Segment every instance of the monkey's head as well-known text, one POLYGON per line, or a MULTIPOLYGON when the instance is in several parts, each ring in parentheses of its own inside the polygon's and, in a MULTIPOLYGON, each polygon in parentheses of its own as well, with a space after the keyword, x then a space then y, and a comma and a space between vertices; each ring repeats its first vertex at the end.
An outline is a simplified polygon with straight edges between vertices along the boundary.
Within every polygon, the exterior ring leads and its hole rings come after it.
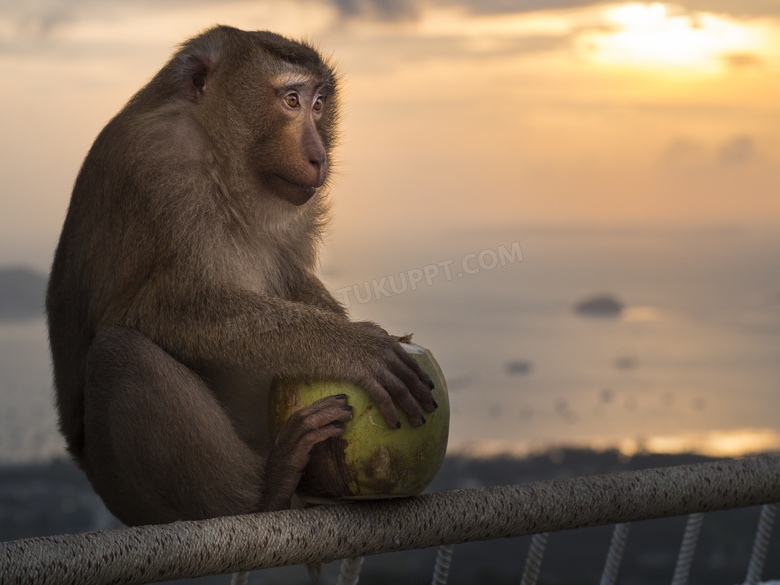
POLYGON ((315 49, 273 33, 261 31, 247 32, 220 25, 185 43, 170 65, 175 69, 175 82, 180 98, 189 102, 188 110, 198 121, 213 145, 221 166, 234 168, 262 192, 278 197, 295 205, 305 204, 327 180, 330 163, 330 152, 335 140, 338 111, 336 74, 315 49))

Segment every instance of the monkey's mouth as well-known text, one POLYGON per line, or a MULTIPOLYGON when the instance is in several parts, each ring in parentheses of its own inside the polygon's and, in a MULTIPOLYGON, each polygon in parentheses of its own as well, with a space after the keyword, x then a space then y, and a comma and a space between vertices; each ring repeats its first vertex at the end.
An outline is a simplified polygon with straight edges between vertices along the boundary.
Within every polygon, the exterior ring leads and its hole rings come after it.
POLYGON ((273 175, 271 178, 271 186, 275 195, 297 206, 303 205, 313 197, 317 190, 318 186, 307 185, 303 185, 290 181, 279 175, 273 175))

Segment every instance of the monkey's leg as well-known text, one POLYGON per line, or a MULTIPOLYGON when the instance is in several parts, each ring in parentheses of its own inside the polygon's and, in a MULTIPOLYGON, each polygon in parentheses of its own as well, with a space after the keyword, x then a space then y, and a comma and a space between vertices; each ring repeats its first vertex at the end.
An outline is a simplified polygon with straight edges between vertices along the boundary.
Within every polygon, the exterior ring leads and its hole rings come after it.
POLYGON ((133 330, 114 328, 102 331, 95 339, 88 353, 84 411, 85 438, 84 469, 108 507, 117 517, 128 524, 159 523, 182 519, 194 519, 256 511, 260 506, 262 459, 238 438, 228 416, 201 379, 143 335, 133 330))

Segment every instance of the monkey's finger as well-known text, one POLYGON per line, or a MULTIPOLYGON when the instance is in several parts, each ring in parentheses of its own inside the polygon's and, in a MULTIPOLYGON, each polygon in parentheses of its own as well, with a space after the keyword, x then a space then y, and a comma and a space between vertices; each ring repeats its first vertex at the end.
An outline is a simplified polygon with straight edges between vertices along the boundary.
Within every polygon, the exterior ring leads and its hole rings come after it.
POLYGON ((343 422, 352 418, 352 410, 346 403, 346 395, 340 395, 323 398, 292 414, 283 426, 277 439, 277 443, 295 444, 301 441, 303 436, 322 427, 329 425, 335 421, 343 422))
MULTIPOLYGON (((336 417, 330 420, 343 420, 343 412, 351 412, 351 408, 347 404, 347 398, 346 394, 340 394, 335 396, 329 396, 318 400, 308 406, 301 409, 292 415, 301 418, 310 419, 313 421, 318 421, 328 416, 323 417, 323 413, 334 414, 336 417)), ((316 426, 321 426, 328 423, 316 424, 316 426)))
POLYGON ((347 396, 344 394, 334 396, 326 397, 315 402, 309 407, 308 416, 317 416, 319 420, 326 420, 330 422, 334 422, 338 421, 343 422, 350 420, 353 416, 353 408, 347 404, 347 396))
POLYGON ((365 390, 377 404, 389 428, 400 428, 401 425, 399 416, 392 398, 388 392, 379 382, 372 378, 368 377, 362 377, 356 381, 357 385, 365 390))
POLYGON ((281 442, 277 440, 274 451, 274 457, 279 467, 287 470, 282 474, 298 476, 309 461, 310 452, 314 445, 330 438, 340 436, 344 431, 344 422, 336 421, 301 434, 296 440, 288 442, 281 442))
MULTIPOLYGON (((431 390, 423 384, 412 369, 398 357, 394 356, 388 364, 388 368, 394 380, 401 382, 403 386, 404 401, 407 397, 409 401, 414 402, 413 397, 417 399, 423 407, 426 412, 433 412, 436 408, 431 390)), ((401 405, 404 411, 413 416, 409 409, 398 395, 399 390, 394 390, 391 394, 401 405)), ((381 381, 387 387, 388 382, 381 381)))
POLYGON ((378 375, 378 380, 407 415, 412 426, 422 426, 426 421, 419 406, 410 392, 403 380, 390 371, 385 373, 378 375))
MULTIPOLYGON (((431 413, 435 411, 437 407, 430 388, 422 383, 415 373, 405 364, 399 360, 395 368, 392 369, 393 373, 403 382, 407 389, 408 393, 419 401, 425 411, 431 413)), ((408 412, 408 409, 403 409, 408 412)))
POLYGON ((339 394, 337 395, 327 396, 318 400, 314 402, 303 410, 310 409, 317 407, 327 406, 331 406, 335 404, 342 405, 346 404, 348 398, 346 394, 339 394))
MULTIPOLYGON (((402 350, 403 354, 411 360, 411 364, 399 354, 399 359, 392 370, 395 375, 402 379, 405 384, 414 397, 420 402, 426 412, 432 413, 436 410, 437 406, 434 400, 432 392, 432 382, 426 383, 418 374, 417 369, 422 370, 415 360, 402 350), (413 369, 412 364, 418 368, 413 369)), ((428 380, 431 378, 423 371, 428 380)))
POLYGON ((266 484, 263 490, 261 510, 272 511, 289 508, 291 499, 300 480, 302 472, 310 460, 310 453, 314 445, 330 438, 340 436, 344 431, 344 424, 340 422, 335 422, 308 432, 299 437, 298 441, 290 442, 280 441, 282 434, 277 440, 267 461, 265 470, 266 484))
POLYGON ((307 453, 316 444, 331 438, 340 436, 344 433, 345 427, 344 423, 340 421, 334 421, 328 424, 310 432, 303 436, 301 440, 298 444, 298 449, 307 449, 307 453))
POLYGON ((336 421, 311 431, 303 435, 298 442, 294 445, 291 460, 297 463, 296 476, 299 480, 303 470, 308 463, 310 458, 310 453, 314 445, 332 438, 340 436, 344 433, 345 427, 344 422, 336 421))
POLYGON ((434 389, 434 384, 431 378, 422 368, 413 357, 398 344, 395 349, 397 355, 409 368, 413 370, 416 375, 429 390, 434 389))

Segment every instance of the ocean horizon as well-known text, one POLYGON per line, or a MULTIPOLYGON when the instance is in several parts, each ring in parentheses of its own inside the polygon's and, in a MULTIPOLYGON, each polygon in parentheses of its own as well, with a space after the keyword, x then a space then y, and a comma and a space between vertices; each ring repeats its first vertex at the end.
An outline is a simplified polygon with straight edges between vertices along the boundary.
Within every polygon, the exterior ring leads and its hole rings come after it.
MULTIPOLYGON (((774 231, 743 228, 699 229, 560 228, 512 227, 503 229, 465 232, 428 240, 425 244, 401 243, 389 248, 328 247, 323 260, 323 277, 331 292, 348 305, 354 318, 375 320, 393 334, 414 333, 414 341, 431 349, 441 365, 449 386, 452 414, 449 452, 474 456, 521 455, 562 447, 617 449, 627 456, 639 452, 698 453, 715 456, 734 456, 780 449, 780 235, 774 231), (585 315, 574 310, 578 303, 597 297, 615 299, 623 308, 611 316, 585 315)), ((0 325, 0 463, 42 461, 65 454, 56 426, 45 324, 43 318, 0 325)))

